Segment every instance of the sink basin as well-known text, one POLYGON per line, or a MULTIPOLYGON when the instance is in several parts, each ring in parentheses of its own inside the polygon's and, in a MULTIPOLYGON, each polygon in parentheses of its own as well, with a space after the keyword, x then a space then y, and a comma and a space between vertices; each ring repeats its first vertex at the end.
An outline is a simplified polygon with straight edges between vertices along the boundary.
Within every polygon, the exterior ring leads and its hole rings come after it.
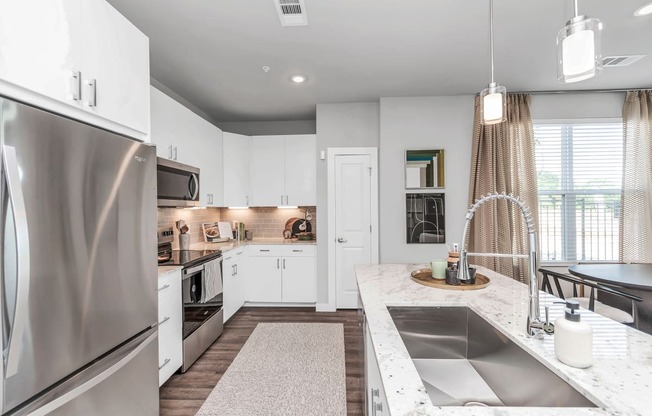
POLYGON ((388 307, 389 312, 421 378, 433 404, 439 406, 579 407, 598 407, 512 341, 472 310, 466 307, 388 307))

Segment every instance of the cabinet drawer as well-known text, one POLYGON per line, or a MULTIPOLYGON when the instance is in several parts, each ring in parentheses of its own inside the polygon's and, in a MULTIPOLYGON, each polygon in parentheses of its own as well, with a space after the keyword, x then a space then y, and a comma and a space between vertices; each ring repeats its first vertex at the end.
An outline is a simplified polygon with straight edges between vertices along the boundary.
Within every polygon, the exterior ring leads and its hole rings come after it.
POLYGON ((277 257, 282 255, 281 245, 253 245, 249 247, 249 256, 275 256, 277 257))
POLYGON ((159 388, 182 364, 182 330, 181 326, 173 327, 175 326, 163 324, 159 328, 158 338, 159 352, 158 364, 159 368, 159 388))
POLYGON ((166 326, 180 326, 182 323, 182 295, 180 290, 172 292, 168 292, 162 295, 159 295, 158 318, 158 323, 161 327, 166 326))
POLYGON ((316 245, 297 245, 291 244, 293 245, 286 245, 282 246, 282 257, 301 256, 315 256, 316 249, 316 245))
POLYGON ((174 270, 162 275, 158 278, 157 287, 159 295, 160 296, 170 292, 177 291, 181 291, 181 269, 177 270, 174 270))

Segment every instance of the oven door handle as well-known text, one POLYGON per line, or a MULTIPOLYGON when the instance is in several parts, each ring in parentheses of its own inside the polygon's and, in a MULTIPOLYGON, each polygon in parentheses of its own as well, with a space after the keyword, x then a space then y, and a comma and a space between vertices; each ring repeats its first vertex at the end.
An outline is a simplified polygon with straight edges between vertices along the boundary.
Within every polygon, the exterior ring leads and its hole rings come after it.
POLYGON ((185 276, 196 273, 196 272, 204 270, 204 264, 187 269, 184 269, 184 272, 183 272, 185 276))
POLYGON ((189 183, 189 196, 191 201, 193 201, 197 200, 197 198, 199 191, 199 179, 197 174, 192 173, 190 176, 189 183))

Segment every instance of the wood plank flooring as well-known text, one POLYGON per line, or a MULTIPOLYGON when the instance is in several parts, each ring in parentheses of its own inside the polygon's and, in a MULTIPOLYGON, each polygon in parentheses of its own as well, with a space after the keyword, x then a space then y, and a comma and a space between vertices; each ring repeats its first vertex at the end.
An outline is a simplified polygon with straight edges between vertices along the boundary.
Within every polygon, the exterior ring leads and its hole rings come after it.
POLYGON ((258 323, 265 322, 313 322, 344 323, 346 373, 347 411, 349 416, 364 416, 364 349, 362 328, 358 321, 358 312, 354 310, 344 310, 331 313, 316 313, 313 308, 242 308, 227 323, 221 336, 185 374, 174 374, 160 389, 160 416, 194 416, 236 356, 258 323))

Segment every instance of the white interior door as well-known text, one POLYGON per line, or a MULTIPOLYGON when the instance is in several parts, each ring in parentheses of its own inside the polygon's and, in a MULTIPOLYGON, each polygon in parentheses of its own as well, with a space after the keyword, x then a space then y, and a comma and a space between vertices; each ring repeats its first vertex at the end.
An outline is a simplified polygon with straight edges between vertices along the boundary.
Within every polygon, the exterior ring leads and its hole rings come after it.
POLYGON ((368 264, 372 262, 371 217, 372 206, 371 195, 371 155, 335 155, 335 228, 336 246, 335 251, 336 293, 336 305, 338 309, 345 308, 358 308, 358 293, 354 269, 355 264, 368 264))

